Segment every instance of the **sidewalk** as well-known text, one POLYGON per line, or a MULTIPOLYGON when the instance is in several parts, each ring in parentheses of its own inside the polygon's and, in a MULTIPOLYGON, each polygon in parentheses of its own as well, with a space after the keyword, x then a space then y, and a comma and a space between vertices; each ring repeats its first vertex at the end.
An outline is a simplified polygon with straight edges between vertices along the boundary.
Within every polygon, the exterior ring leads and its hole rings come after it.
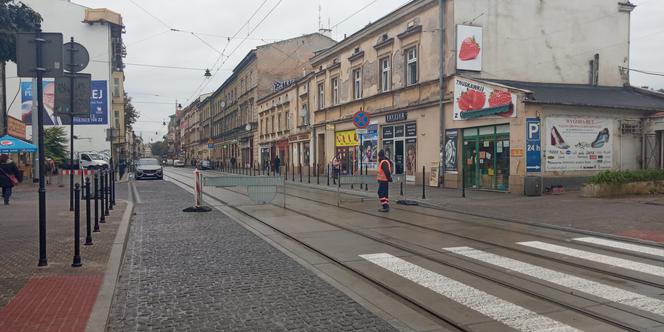
MULTIPOLYGON (((37 267, 39 249, 38 234, 38 186, 27 184, 16 187, 10 206, 0 206, 0 287, 0 331, 84 331, 101 285, 112 245, 122 217, 128 205, 126 201, 127 195, 126 185, 116 186, 116 205, 104 224, 100 224, 101 233, 93 233, 93 246, 84 246, 86 232, 85 215, 85 201, 81 201, 81 257, 83 266, 78 268, 71 267, 74 253, 73 212, 69 211, 69 188, 60 188, 54 184, 47 186, 47 267, 37 267)), ((92 201, 92 223, 94 226, 94 201, 92 201)))
MULTIPOLYGON (((466 197, 462 199, 460 189, 446 189, 424 186, 426 198, 422 199, 422 184, 404 184, 404 196, 400 195, 400 183, 393 183, 390 187, 390 198, 393 204, 402 199, 415 200, 422 205, 442 209, 451 212, 468 213, 482 217, 513 220, 523 222, 552 225, 634 238, 664 243, 664 195, 637 196, 603 199, 581 197, 580 192, 568 192, 561 195, 546 195, 535 197, 528 197, 506 193, 472 190, 466 189, 466 197)), ((327 186, 327 177, 322 175, 319 180, 315 177, 311 177, 311 185, 305 175, 300 183, 299 174, 295 174, 295 181, 292 181, 292 174, 288 174, 287 184, 337 191, 334 181, 330 178, 330 186, 327 186)), ((355 184, 353 191, 348 184, 341 189, 346 194, 350 193, 372 198, 376 197, 377 184, 371 183, 366 190, 355 184)), ((240 175, 238 174, 224 173, 230 175, 240 175)))

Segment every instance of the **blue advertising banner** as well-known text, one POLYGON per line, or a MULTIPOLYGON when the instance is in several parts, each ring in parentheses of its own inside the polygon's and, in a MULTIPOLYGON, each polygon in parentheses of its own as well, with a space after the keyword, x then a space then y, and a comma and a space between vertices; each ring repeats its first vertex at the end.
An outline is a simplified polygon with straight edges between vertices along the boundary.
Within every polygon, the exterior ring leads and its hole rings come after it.
POLYGON ((526 168, 527 172, 541 172, 541 123, 539 118, 527 118, 526 125, 526 168))
MULTIPOLYGON (((107 81, 103 80, 92 80, 91 85, 90 118, 80 118, 74 117, 74 125, 103 125, 108 124, 108 110, 107 81)), ((57 125, 65 125, 70 124, 70 119, 67 117, 56 116, 54 112, 55 102, 55 81, 43 81, 44 115, 44 126, 57 125)), ((21 112, 20 117, 25 124, 30 126, 32 121, 32 107, 33 103, 32 82, 21 82, 21 112)))

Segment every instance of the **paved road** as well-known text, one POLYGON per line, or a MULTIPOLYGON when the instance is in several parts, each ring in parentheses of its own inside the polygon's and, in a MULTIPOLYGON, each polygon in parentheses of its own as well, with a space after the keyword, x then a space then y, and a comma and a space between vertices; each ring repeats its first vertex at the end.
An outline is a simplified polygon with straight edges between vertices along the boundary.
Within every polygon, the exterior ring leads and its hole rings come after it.
POLYGON ((141 181, 136 184, 142 204, 137 204, 124 262, 111 314, 109 329, 115 331, 178 330, 257 331, 390 331, 394 328, 294 261, 218 211, 202 214, 185 214, 180 211, 189 203, 191 195, 173 184, 165 181, 141 181))

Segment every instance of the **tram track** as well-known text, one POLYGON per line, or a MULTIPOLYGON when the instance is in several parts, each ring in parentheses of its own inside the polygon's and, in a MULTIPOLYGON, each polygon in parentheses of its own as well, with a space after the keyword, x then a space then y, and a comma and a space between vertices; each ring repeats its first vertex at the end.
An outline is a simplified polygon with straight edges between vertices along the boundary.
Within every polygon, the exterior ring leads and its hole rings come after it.
MULTIPOLYGON (((287 210, 343 230, 426 259, 432 262, 458 270, 468 274, 553 304, 628 331, 641 331, 641 328, 627 324, 612 317, 587 310, 586 308, 563 302, 553 297, 507 281, 469 267, 468 266, 482 266, 486 269, 493 270, 499 273, 504 272, 452 254, 417 244, 409 243, 403 244, 394 238, 387 239, 384 235, 379 236, 350 227, 337 224, 306 212, 287 207, 287 210), (442 260, 432 255, 441 255, 448 258, 442 260)), ((246 212, 239 208, 234 207, 223 200, 208 194, 208 197, 245 215, 271 228, 290 239, 323 256, 358 275, 403 299, 439 319, 461 330, 466 330, 448 317, 442 317, 434 311, 406 295, 355 269, 289 234, 246 212)), ((530 255, 534 253, 498 244, 440 230, 383 216, 379 216, 392 221, 430 231, 465 239, 530 255)), ((644 315, 638 312, 608 303, 601 303, 613 309, 629 313, 629 314, 664 324, 664 316, 653 319, 652 315, 644 315)), ((591 270, 598 273, 607 273, 603 270, 590 268, 580 264, 572 264, 568 261, 557 260, 561 264, 570 265, 576 268, 591 270)), ((614 272, 616 278, 631 280, 640 284, 649 284, 640 279, 628 277, 614 272)), ((330 203, 286 193, 290 196, 326 205, 337 206, 330 203)), ((378 216, 367 212, 346 207, 340 207, 345 210, 374 217, 378 216)), ((191 184, 167 175, 171 179, 192 189, 191 184)), ((531 283, 540 285, 561 292, 561 290, 548 285, 527 280, 531 283)), ((247 194, 226 188, 220 188, 235 194, 245 196, 247 194)), ((543 255, 534 255, 550 260, 553 258, 543 255)), ((573 295, 591 301, 598 301, 577 295, 573 295)), ((651 284, 651 286, 662 288, 660 284, 651 284)), ((175 173, 185 178, 186 175, 175 173)), ((443 218, 439 216, 430 216, 437 218, 443 218)))

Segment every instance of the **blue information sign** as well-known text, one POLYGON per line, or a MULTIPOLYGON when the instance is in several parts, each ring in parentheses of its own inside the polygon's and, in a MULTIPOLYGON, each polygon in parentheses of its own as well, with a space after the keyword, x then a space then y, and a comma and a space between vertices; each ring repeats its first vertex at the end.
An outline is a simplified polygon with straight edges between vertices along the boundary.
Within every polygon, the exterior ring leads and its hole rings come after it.
POLYGON ((526 166, 527 172, 541 172, 541 124, 539 118, 527 118, 526 125, 526 166))

